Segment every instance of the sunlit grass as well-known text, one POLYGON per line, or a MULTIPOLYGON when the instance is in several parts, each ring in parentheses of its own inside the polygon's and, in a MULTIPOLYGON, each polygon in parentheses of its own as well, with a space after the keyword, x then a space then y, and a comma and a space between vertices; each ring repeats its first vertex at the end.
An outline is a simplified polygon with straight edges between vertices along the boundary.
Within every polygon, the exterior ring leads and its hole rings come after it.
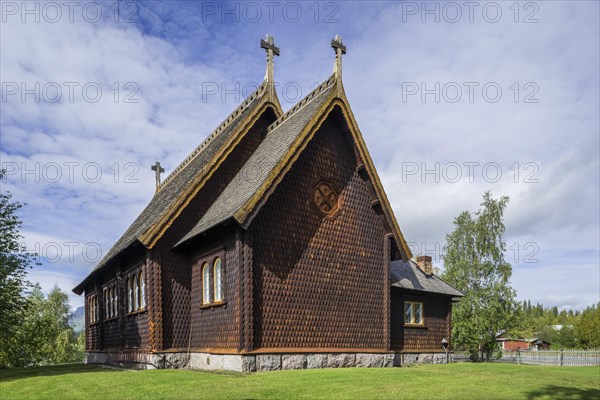
POLYGON ((483 364, 460 363, 447 365, 424 365, 400 368, 366 369, 356 368, 267 372, 246 374, 222 372, 204 372, 189 370, 164 370, 136 371, 77 364, 51 367, 6 370, 0 371, 0 399, 144 399, 165 398, 188 399, 359 399, 529 399, 600 399, 600 367, 551 367, 482 363, 483 364))

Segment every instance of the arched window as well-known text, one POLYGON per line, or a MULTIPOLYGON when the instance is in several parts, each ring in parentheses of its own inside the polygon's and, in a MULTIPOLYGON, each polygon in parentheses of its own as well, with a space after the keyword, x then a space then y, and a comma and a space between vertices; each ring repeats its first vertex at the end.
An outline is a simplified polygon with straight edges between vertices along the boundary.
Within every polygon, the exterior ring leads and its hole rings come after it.
POLYGON ((116 313, 116 297, 115 288, 113 287, 110 288, 111 313, 111 317, 115 317, 116 313))
POLYGON ((111 313, 111 317, 114 317, 115 315, 116 302, 115 301, 115 290, 112 286, 110 289, 111 313))
POLYGON ((92 324, 96 321, 94 319, 95 315, 93 302, 94 298, 91 296, 89 297, 88 308, 88 313, 90 324, 92 324))
POLYGON ((113 292, 113 317, 119 316, 118 315, 118 291, 116 285, 114 285, 112 290, 113 292))
POLYGON ((208 263, 204 263, 202 267, 202 278, 203 304, 207 304, 210 303, 210 285, 209 281, 210 279, 210 271, 208 263))
POLYGON ((110 316, 109 309, 110 311, 109 304, 109 300, 108 291, 106 288, 103 293, 104 303, 104 319, 108 319, 110 316))
POLYGON ((143 270, 141 271, 140 272, 140 281, 141 293, 140 297, 141 301, 141 307, 142 309, 146 307, 146 298, 145 300, 146 295, 146 291, 145 278, 143 270))
POLYGON ((92 297, 90 299, 90 319, 92 323, 95 323, 96 321, 96 314, 95 303, 95 299, 96 298, 92 297))
POLYGON ((130 275, 127 279, 127 311, 129 312, 133 312, 134 310, 133 297, 133 285, 132 280, 130 275))
POLYGON ((93 300, 93 308, 94 322, 98 322, 100 317, 99 315, 99 311, 98 296, 96 295, 94 295, 93 300))
POLYGON ((213 271, 214 279, 214 302, 223 301, 222 288, 222 263, 220 258, 216 258, 213 265, 214 273, 213 271))
POLYGON ((136 310, 136 278, 134 274, 133 274, 129 277, 131 284, 131 292, 130 296, 131 308, 131 312, 135 312, 136 310))
POLYGON ((139 295, 138 286, 139 285, 137 276, 135 273, 133 276, 132 274, 133 288, 133 310, 136 311, 138 306, 139 299, 139 295))
POLYGON ((125 295, 126 311, 128 313, 135 313, 146 309, 146 292, 145 273, 142 266, 130 271, 127 276, 126 281, 125 295))
POLYGON ((136 275, 137 283, 137 309, 142 309, 143 307, 142 302, 143 304, 142 293, 142 273, 141 271, 136 275))

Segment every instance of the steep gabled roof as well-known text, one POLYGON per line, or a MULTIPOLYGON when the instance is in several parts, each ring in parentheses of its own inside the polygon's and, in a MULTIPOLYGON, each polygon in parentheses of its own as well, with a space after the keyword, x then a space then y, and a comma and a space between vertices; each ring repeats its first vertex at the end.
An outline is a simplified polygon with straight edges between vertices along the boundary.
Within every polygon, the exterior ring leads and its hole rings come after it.
POLYGON ((266 108, 271 108, 277 116, 282 114, 281 107, 277 98, 269 84, 265 81, 241 104, 194 150, 186 158, 161 184, 151 201, 125 232, 85 279, 73 290, 77 293, 83 292, 83 284, 94 272, 102 268, 117 255, 137 241, 149 248, 153 246, 181 211, 209 178, 231 151, 235 144, 262 114, 266 108))
POLYGON ((267 136, 237 175, 196 225, 176 246, 180 245, 223 221, 233 218, 243 226, 247 225, 279 183, 335 106, 340 107, 356 144, 360 156, 380 202, 387 220, 391 227, 403 259, 410 259, 412 255, 401 232, 356 122, 349 106, 340 80, 334 74, 270 126, 267 136))
MULTIPOLYGON (((300 134, 324 103, 329 99, 332 92, 333 77, 322 84, 271 125, 265 138, 243 167, 195 226, 177 245, 181 244, 210 228, 236 215, 252 198, 269 179, 271 174, 282 161, 300 134)), ((243 224, 243 219, 237 221, 243 224)))
POLYGON ((391 286, 409 290, 441 294, 456 297, 463 297, 463 294, 435 275, 427 275, 418 267, 416 263, 411 260, 395 260, 390 263, 390 276, 391 286))
POLYGON ((390 227, 403 260, 409 260, 412 255, 399 227, 344 92, 341 76, 341 57, 346 51, 338 35, 331 43, 337 53, 334 74, 282 116, 281 107, 274 90, 273 69, 273 55, 279 55, 279 50, 274 45, 271 37, 267 36, 267 41, 261 41, 261 46, 267 50, 267 69, 264 83, 245 101, 199 146, 166 178, 149 204, 95 268, 90 275, 73 290, 77 293, 82 293, 86 280, 120 253, 137 242, 151 249, 227 157, 238 142, 268 108, 272 109, 278 118, 268 129, 268 134, 238 173, 192 229, 178 242, 177 246, 226 220, 233 218, 242 226, 246 227, 264 204, 334 108, 339 108, 346 122, 362 164, 363 171, 371 182, 384 215, 390 227))

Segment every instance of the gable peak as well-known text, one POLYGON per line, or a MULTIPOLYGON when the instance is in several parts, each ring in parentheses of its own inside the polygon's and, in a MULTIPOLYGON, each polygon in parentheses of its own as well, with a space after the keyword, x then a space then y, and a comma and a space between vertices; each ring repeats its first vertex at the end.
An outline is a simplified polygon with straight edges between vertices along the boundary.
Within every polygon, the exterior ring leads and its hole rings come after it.
POLYGON ((285 113, 282 115, 267 128, 267 131, 270 132, 277 128, 281 123, 289 118, 300 110, 306 105, 313 100, 313 99, 333 85, 334 81, 334 75, 330 76, 330 77, 297 103, 285 113))

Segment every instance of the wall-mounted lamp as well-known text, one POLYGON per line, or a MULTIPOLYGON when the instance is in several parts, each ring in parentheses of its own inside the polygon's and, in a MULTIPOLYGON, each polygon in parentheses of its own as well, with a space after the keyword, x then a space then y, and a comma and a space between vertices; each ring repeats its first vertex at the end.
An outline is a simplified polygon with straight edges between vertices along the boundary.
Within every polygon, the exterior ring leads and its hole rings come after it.
POLYGON ((446 356, 446 364, 450 363, 449 362, 448 353, 448 348, 449 344, 448 340, 444 337, 442 340, 442 346, 445 352, 446 356))

